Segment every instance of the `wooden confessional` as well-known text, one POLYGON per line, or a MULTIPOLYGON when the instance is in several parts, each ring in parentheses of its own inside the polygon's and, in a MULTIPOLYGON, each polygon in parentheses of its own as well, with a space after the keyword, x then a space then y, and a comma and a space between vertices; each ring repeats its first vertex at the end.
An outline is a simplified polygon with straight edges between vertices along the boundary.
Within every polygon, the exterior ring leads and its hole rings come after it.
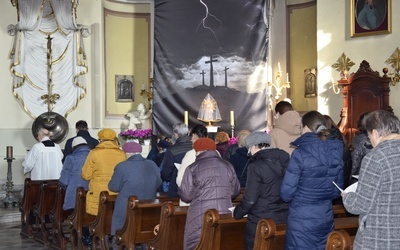
POLYGON ((357 131, 357 121, 362 113, 381 109, 393 112, 393 111, 389 104, 389 95, 390 89, 389 85, 391 80, 387 74, 388 70, 386 68, 382 70, 384 74, 381 78, 378 71, 372 71, 368 62, 364 60, 361 63, 357 72, 350 75, 347 79, 343 78, 337 82, 342 89, 343 99, 343 107, 341 111, 341 119, 338 126, 349 144, 351 143, 357 131))

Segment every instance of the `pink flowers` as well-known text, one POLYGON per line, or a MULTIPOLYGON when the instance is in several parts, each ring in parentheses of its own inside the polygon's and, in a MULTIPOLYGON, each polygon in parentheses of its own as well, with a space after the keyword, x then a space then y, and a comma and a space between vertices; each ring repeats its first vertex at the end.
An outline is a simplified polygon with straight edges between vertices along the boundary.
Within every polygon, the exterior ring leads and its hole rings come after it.
POLYGON ((123 138, 124 140, 133 139, 138 139, 142 140, 146 139, 150 139, 152 135, 152 129, 141 129, 133 130, 129 129, 123 132, 121 131, 119 134, 119 136, 123 138))
POLYGON ((231 145, 236 144, 237 140, 236 137, 231 137, 228 142, 228 145, 231 145))

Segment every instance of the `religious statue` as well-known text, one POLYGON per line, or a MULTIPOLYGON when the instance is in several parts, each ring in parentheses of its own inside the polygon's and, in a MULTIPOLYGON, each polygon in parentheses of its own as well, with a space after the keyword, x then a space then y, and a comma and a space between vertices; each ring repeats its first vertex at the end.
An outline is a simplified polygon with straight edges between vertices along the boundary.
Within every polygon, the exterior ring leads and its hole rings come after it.
POLYGON ((140 103, 138 106, 136 111, 133 111, 125 115, 129 120, 129 124, 128 129, 136 130, 137 129, 137 125, 140 125, 139 129, 151 129, 152 127, 151 117, 152 113, 151 109, 147 111, 143 103, 140 103))

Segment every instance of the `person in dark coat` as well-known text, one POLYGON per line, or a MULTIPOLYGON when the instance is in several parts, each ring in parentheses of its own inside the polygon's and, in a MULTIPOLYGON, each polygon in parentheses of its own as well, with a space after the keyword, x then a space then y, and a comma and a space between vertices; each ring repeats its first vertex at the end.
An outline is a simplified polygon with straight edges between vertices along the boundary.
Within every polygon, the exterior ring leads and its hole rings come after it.
POLYGON ((248 218, 246 226, 245 246, 244 249, 248 250, 252 250, 254 245, 254 240, 258 221, 263 218, 272 218, 276 224, 285 223, 288 215, 288 204, 280 198, 280 188, 290 157, 288 153, 280 149, 270 147, 271 139, 270 135, 264 132, 254 132, 246 137, 246 143, 251 156, 248 166, 246 190, 244 196, 239 205, 237 205, 234 211, 234 218, 239 219, 248 213, 248 218))
POLYGON ((98 145, 99 141, 91 136, 89 132, 88 131, 88 125, 86 121, 82 120, 81 120, 77 122, 75 126, 77 135, 67 140, 65 146, 63 153, 64 153, 64 158, 63 156, 62 162, 64 162, 67 156, 72 153, 72 143, 73 139, 79 136, 83 137, 86 141, 89 148, 92 149, 96 147, 98 145))
MULTIPOLYGON (((237 145, 237 147, 234 153, 230 155, 230 159, 228 160, 233 166, 240 183, 241 188, 245 187, 246 186, 247 174, 247 166, 249 158, 248 157, 248 151, 246 147, 246 139, 250 132, 246 130, 238 133, 237 138, 237 142, 233 145, 237 145)), ((227 154, 226 152, 225 155, 227 154)))
POLYGON ((292 154, 281 186, 280 193, 281 199, 289 203, 289 215, 286 223, 287 227, 286 231, 285 250, 294 249, 325 249, 328 234, 334 229, 334 216, 332 204, 332 200, 340 196, 340 191, 333 185, 332 181, 336 182, 343 189, 343 144, 340 133, 333 133, 325 127, 325 119, 323 115, 316 111, 311 111, 302 116, 302 135, 291 144, 296 147, 292 154))
POLYGON ((200 239, 201 230, 204 213, 209 209, 217 209, 220 214, 230 214, 229 208, 232 206, 231 200, 239 194, 240 190, 240 185, 232 165, 221 157, 217 151, 215 143, 212 139, 206 138, 199 138, 193 145, 197 155, 195 162, 188 166, 184 174, 181 185, 178 190, 179 197, 186 203, 190 203, 185 226, 184 241, 184 250, 191 250, 195 248, 200 239))
POLYGON ((165 153, 160 167, 161 169, 161 176, 163 180, 169 182, 167 197, 171 198, 177 197, 178 187, 176 181, 178 169, 186 152, 192 149, 192 143, 188 135, 188 126, 183 123, 178 123, 173 125, 173 135, 176 140, 175 144, 171 146, 167 149, 165 153))
POLYGON ((83 187, 87 192, 89 182, 83 179, 81 175, 82 168, 89 153, 90 149, 87 145, 86 140, 82 137, 78 136, 73 139, 72 144, 72 153, 66 157, 61 173, 59 181, 62 186, 66 190, 63 207, 63 210, 67 210, 74 209, 75 207, 76 189, 79 187, 83 187))
POLYGON ((111 233, 114 236, 117 229, 121 229, 125 221, 128 198, 134 195, 140 200, 156 199, 157 188, 161 185, 160 171, 156 164, 151 160, 143 158, 141 154, 142 150, 141 145, 135 142, 126 142, 122 148, 127 157, 126 161, 120 163, 114 168, 114 172, 108 186, 109 190, 118 193, 112 218, 111 233))

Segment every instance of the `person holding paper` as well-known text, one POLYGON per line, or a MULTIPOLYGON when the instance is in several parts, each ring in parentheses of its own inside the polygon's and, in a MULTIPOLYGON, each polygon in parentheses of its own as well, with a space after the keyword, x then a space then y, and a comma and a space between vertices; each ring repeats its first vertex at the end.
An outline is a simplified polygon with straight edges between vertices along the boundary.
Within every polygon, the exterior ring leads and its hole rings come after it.
POLYGON ((357 188, 355 192, 350 192, 342 193, 344 206, 348 212, 359 215, 359 226, 353 246, 353 250, 366 249, 400 249, 400 180, 400 121, 396 116, 389 112, 382 110, 378 110, 368 114, 364 119, 364 126, 367 132, 373 148, 362 160, 357 188))
POLYGON ((289 213, 286 225, 287 225, 285 245, 285 250, 294 249, 325 249, 328 234, 334 229, 334 215, 332 201, 336 198, 340 197, 340 191, 333 185, 332 181, 336 182, 342 189, 343 185, 343 143, 340 131, 336 128, 326 129, 324 116, 317 111, 311 111, 302 116, 302 135, 291 144, 296 147, 291 156, 280 190, 280 195, 283 200, 289 203, 289 213))

